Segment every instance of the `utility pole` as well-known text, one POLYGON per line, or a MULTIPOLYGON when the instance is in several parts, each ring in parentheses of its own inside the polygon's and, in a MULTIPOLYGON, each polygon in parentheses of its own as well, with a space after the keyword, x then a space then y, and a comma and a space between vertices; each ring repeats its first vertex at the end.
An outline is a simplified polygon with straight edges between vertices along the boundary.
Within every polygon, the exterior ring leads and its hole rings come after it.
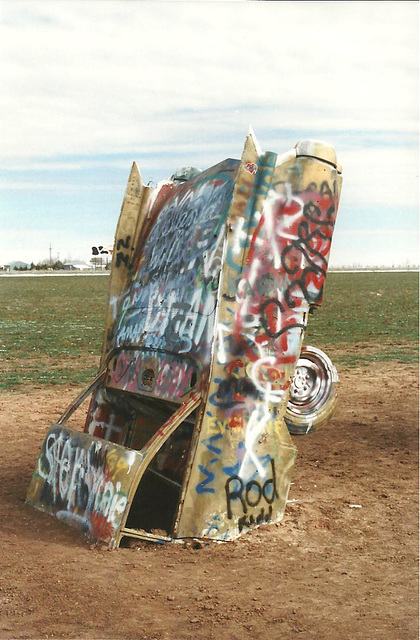
POLYGON ((51 243, 50 241, 49 250, 49 259, 50 269, 52 266, 52 250, 51 243))

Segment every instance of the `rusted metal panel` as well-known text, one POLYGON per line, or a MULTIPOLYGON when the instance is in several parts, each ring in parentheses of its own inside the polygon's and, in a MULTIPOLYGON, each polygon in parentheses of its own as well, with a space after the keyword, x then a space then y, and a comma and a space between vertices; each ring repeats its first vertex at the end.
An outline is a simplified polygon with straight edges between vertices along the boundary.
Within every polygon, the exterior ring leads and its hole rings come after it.
POLYGON ((115 541, 127 506, 130 487, 135 479, 143 458, 142 454, 63 426, 53 425, 50 429, 44 442, 28 492, 26 501, 39 509, 55 516, 59 519, 79 528, 94 538, 112 545, 115 541))
MULTIPOLYGON (((228 221, 227 267, 224 274, 211 377, 204 415, 177 535, 207 536, 220 539, 234 538, 243 530, 262 522, 280 520, 283 515, 290 484, 290 476, 296 452, 284 421, 290 384, 299 355, 310 306, 321 302, 337 205, 337 171, 333 165, 322 160, 293 153, 278 163, 275 154, 260 155, 256 160, 255 198, 250 211, 251 197, 241 206, 241 185, 237 190, 238 200, 233 200, 228 221)), ((333 153, 327 146, 323 151, 330 160, 333 153)), ((321 155, 323 147, 318 144, 317 153, 321 155)))
POLYGON ((111 267, 111 274, 109 292, 109 301, 104 336, 104 343, 101 363, 105 362, 109 348, 109 342, 112 338, 117 306, 122 292, 126 286, 134 261, 134 254, 144 221, 147 200, 150 196, 151 189, 143 185, 142 179, 136 163, 133 163, 127 185, 116 230, 111 267))
POLYGON ((190 182, 178 185, 166 184, 160 188, 147 216, 148 222, 143 246, 138 254, 136 270, 118 308, 118 315, 112 344, 115 354, 109 364, 109 373, 106 383, 108 387, 179 401, 192 386, 207 379, 214 329, 215 315, 225 236, 226 221, 239 164, 238 160, 227 160, 200 174, 190 182))

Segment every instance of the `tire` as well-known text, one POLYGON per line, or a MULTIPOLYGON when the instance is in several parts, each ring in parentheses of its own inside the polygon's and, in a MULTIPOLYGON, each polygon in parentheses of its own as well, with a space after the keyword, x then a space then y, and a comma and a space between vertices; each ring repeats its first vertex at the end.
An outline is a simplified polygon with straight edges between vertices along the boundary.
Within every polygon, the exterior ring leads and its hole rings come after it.
POLYGON ((285 421, 289 431, 293 435, 304 435, 327 422, 334 412, 337 402, 337 387, 339 380, 336 368, 326 354, 320 349, 311 346, 307 346, 302 348, 291 385, 289 399, 285 416, 285 421))

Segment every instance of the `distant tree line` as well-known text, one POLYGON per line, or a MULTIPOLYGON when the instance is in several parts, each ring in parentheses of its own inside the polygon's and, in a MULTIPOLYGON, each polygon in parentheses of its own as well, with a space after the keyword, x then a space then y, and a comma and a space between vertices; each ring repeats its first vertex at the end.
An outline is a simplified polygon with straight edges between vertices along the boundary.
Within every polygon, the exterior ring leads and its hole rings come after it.
POLYGON ((48 261, 38 262, 35 266, 32 262, 29 269, 33 270, 31 269, 40 270, 49 270, 47 269, 59 270, 64 269, 64 264, 61 260, 57 260, 51 263, 48 261))
MULTIPOLYGON (((67 259, 65 263, 58 259, 50 262, 49 258, 36 263, 32 262, 29 264, 15 264, 12 268, 13 271, 25 272, 30 271, 65 270, 67 265, 72 265, 72 259, 67 259)), ((110 270, 112 261, 107 255, 106 257, 100 256, 91 257, 90 263, 94 270, 101 269, 110 270)))
POLYGON ((59 270, 64 269, 64 263, 59 260, 51 263, 47 260, 34 264, 33 261, 30 265, 20 266, 15 266, 12 270, 19 271, 30 271, 35 270, 40 271, 52 269, 53 270, 59 270))

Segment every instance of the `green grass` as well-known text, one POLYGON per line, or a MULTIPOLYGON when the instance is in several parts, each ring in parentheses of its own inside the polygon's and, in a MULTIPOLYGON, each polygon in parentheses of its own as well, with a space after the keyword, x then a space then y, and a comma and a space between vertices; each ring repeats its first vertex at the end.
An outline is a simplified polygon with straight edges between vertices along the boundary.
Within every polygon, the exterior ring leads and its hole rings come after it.
POLYGON ((418 364, 419 294, 419 273, 329 273, 325 285, 323 305, 310 317, 305 342, 334 353, 334 361, 349 366, 367 365, 376 361, 392 361, 418 364))
MULTIPOLYGON (((109 278, 97 276, 77 277, 0 277, 1 314, 0 319, 0 389, 22 388, 50 384, 80 385, 89 382, 97 372, 101 352, 108 294, 109 278)), ((327 278, 323 305, 310 318, 305 342, 324 349, 340 367, 368 366, 373 362, 418 363, 418 273, 330 273, 327 278)))
POLYGON ((86 384, 97 372, 102 346, 109 282, 108 277, 84 276, 80 277, 20 277, 0 278, 0 298, 2 302, 2 315, 0 321, 0 351, 1 365, 0 388, 7 389, 23 385, 54 384, 86 384))

